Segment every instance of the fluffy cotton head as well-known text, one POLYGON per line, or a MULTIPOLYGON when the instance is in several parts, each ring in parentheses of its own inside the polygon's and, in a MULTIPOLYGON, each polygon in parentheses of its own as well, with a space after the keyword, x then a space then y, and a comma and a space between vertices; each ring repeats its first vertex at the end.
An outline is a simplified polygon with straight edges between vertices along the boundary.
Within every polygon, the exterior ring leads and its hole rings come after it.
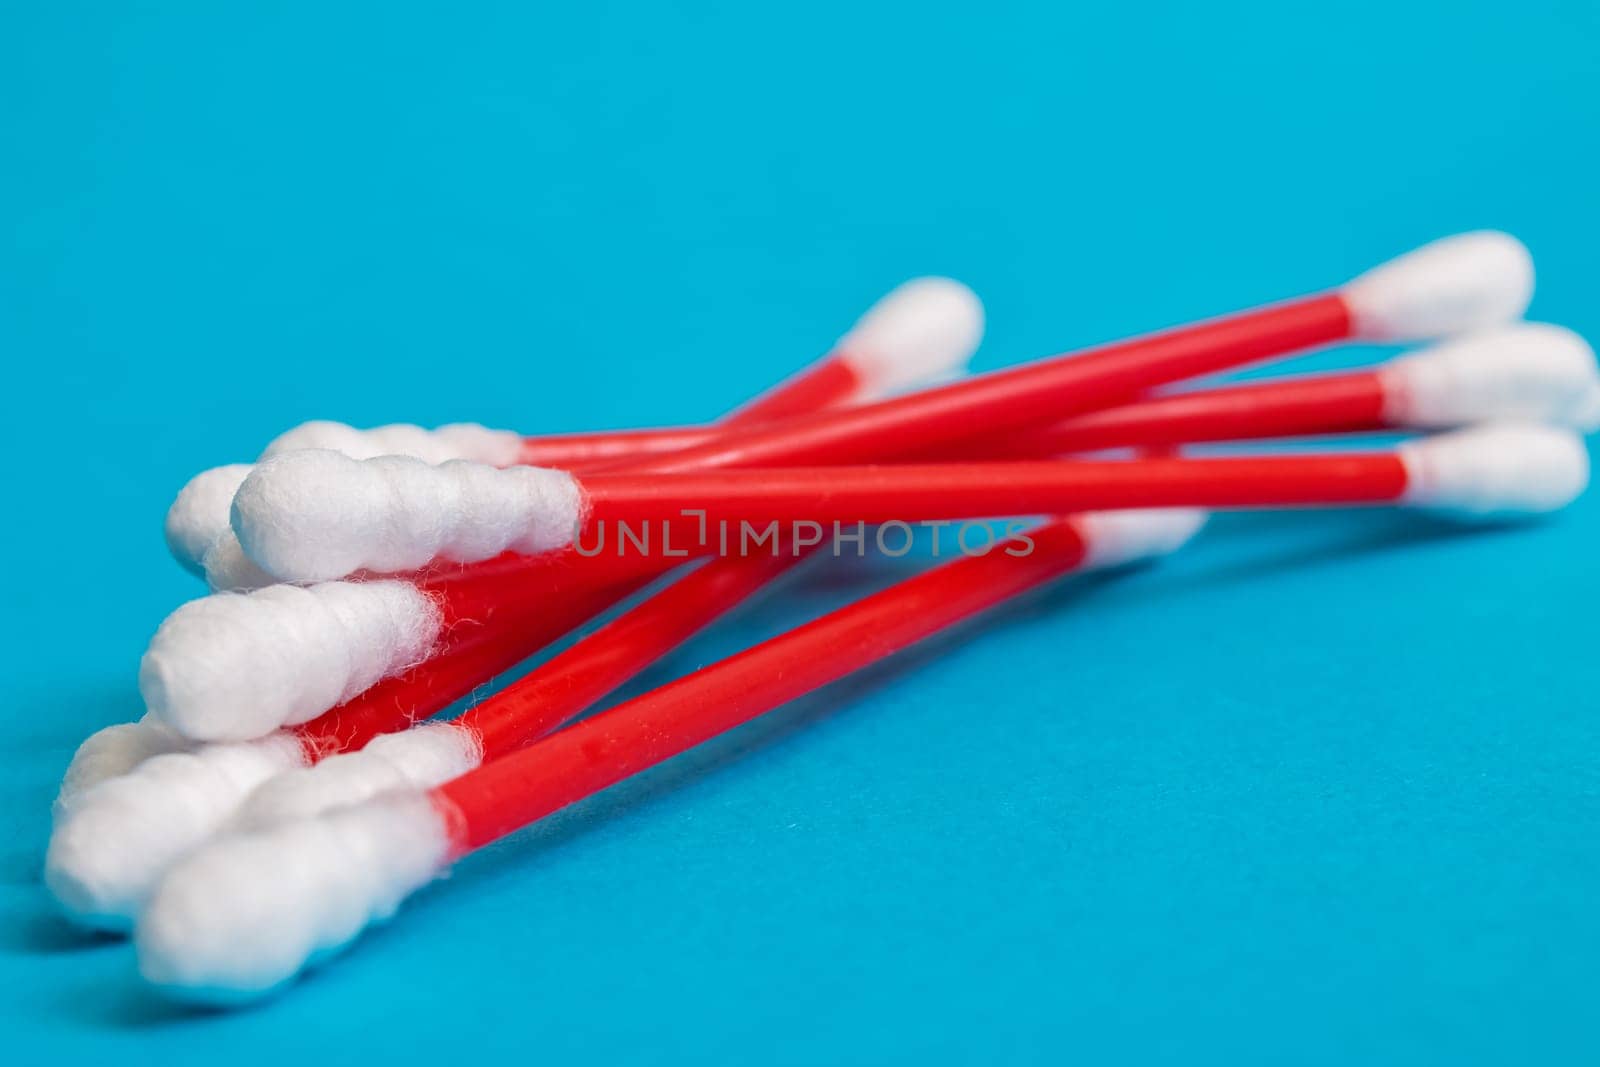
POLYGON ((509 550, 534 555, 570 543, 581 514, 582 498, 576 481, 564 471, 527 467, 501 469, 457 460, 435 466, 410 457, 385 456, 359 461, 325 449, 285 453, 258 466, 240 487, 233 500, 233 527, 247 555, 269 573, 286 580, 315 581, 340 577, 362 570, 389 573, 416 569, 436 559, 472 563, 509 550))
POLYGON ((1366 272, 1342 288, 1341 294, 1351 314, 1356 336, 1367 340, 1387 342, 1438 338, 1503 324, 1522 316, 1532 297, 1534 278, 1532 259, 1526 248, 1515 237, 1496 231, 1477 231, 1435 241, 1366 272))
POLYGON ((905 283, 877 302, 834 347, 860 378, 863 391, 870 395, 882 395, 943 378, 959 371, 975 351, 984 331, 984 312, 980 300, 968 287, 946 277, 924 277, 905 283))
POLYGON ((164 529, 167 544, 173 558, 198 575, 202 571, 201 562, 206 552, 218 538, 229 530, 230 507, 234 494, 253 468, 251 464, 233 464, 204 471, 192 478, 180 491, 167 513, 164 529))
POLYGON ((1577 405, 1572 416, 1570 424, 1578 431, 1591 434, 1600 428, 1600 382, 1590 388, 1582 402, 1577 405))
POLYGON ((1546 324, 1523 323, 1463 337, 1393 359, 1378 371, 1384 387, 1386 417, 1394 425, 1433 428, 1460 426, 1478 422, 1506 420, 1540 422, 1586 430, 1592 413, 1586 410, 1600 385, 1600 373, 1591 347, 1573 331, 1546 324))
POLYGON ((442 619, 434 600, 408 582, 385 581, 360 583, 336 582, 307 587, 273 586, 247 594, 219 593, 182 605, 160 626, 140 664, 139 686, 151 715, 185 736, 204 741, 246 740, 310 719, 425 658, 440 634, 442 619))
POLYGON ((140 969, 145 978, 178 1000, 205 1003, 239 1003, 271 992, 312 962, 341 948, 372 922, 389 919, 405 897, 440 874, 453 851, 446 823, 425 793, 392 794, 318 818, 288 823, 266 830, 224 836, 181 861, 160 884, 138 922, 136 940, 140 969))
POLYGON ((1556 511, 1572 502, 1588 486, 1589 458, 1581 440, 1571 432, 1542 426, 1506 424, 1458 431, 1404 443, 1399 450, 1409 480, 1401 502, 1432 508, 1470 518, 1513 518, 1556 511))
POLYGON ((237 829, 252 830, 315 816, 399 789, 428 789, 451 780, 479 766, 483 753, 478 738, 470 731, 451 723, 426 723, 405 731, 378 736, 360 751, 330 756, 311 766, 276 777, 256 790, 239 810, 232 825, 237 829))
POLYGON ((246 592, 262 588, 276 583, 276 579, 257 566, 245 553, 230 527, 225 530, 205 553, 201 561, 201 568, 208 586, 215 592, 246 592))
POLYGON ((1202 510, 1174 508, 1170 509, 1142 509, 1086 513, 1076 517, 1075 524, 1088 545, 1084 563, 1085 568, 1103 568, 1168 555, 1189 542, 1205 524, 1208 514, 1202 510))
POLYGON ((363 431, 335 421, 310 421, 302 424, 275 438, 260 455, 263 460, 286 452, 307 449, 323 449, 337 451, 353 458, 364 459, 382 455, 408 455, 436 464, 456 459, 505 466, 516 463, 523 443, 522 437, 515 432, 491 429, 475 423, 450 424, 431 429, 409 424, 391 424, 363 431))
POLYGON ((103 781, 128 773, 148 759, 167 753, 186 750, 194 743, 148 715, 135 722, 118 724, 104 728, 90 735, 76 750, 65 773, 53 810, 54 818, 60 819, 74 806, 78 798, 103 781))
POLYGON ((115 930, 127 929, 162 874, 176 860, 212 835, 254 788, 269 777, 305 762, 300 744, 291 737, 280 735, 244 743, 203 746, 189 752, 174 752, 150 758, 128 773, 105 781, 82 794, 55 826, 46 857, 45 882, 68 914, 86 925, 115 930))

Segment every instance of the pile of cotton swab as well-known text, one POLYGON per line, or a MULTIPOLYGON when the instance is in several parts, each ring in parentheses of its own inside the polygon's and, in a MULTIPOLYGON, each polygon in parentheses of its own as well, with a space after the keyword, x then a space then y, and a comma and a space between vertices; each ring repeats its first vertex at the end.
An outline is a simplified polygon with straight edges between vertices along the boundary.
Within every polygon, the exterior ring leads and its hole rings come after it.
POLYGON ((1600 374, 1589 346, 1566 329, 1519 322, 1532 293, 1532 265, 1522 245, 1502 233, 1475 233, 1436 242, 1328 292, 1001 371, 950 381, 978 345, 983 313, 970 291, 945 279, 914 280, 883 299, 818 362, 714 425, 533 437, 469 425, 361 430, 311 423, 279 436, 256 462, 207 470, 182 489, 167 516, 167 544, 214 592, 180 607, 157 629, 138 673, 147 716, 94 734, 72 759, 57 803, 45 879, 69 916, 92 927, 134 931, 143 974, 180 999, 233 1002, 266 994, 348 941, 466 853, 966 618, 1067 573, 1164 556, 1189 540, 1209 509, 1395 505, 1498 520, 1558 511, 1583 491, 1589 471, 1581 435, 1600 424, 1600 374), (637 698, 590 715, 605 696, 817 550, 884 550, 913 524, 1055 515, 1030 525, 961 527, 958 557, 637 698), (1169 385, 1349 340, 1430 344, 1372 368, 1172 392, 1169 385), (627 609, 452 721, 427 720, 621 601, 627 609), (1272 439, 1408 433, 1398 446, 1271 451, 1272 439), (1246 452, 1192 456, 1183 445, 1256 441, 1246 452))

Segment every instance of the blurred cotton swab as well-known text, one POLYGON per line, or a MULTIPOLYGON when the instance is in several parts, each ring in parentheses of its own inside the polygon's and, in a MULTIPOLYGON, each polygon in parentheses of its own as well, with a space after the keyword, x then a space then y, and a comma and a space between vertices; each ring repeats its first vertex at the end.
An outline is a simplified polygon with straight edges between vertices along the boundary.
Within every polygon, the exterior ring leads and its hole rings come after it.
POLYGON ((405 896, 430 880, 458 856, 1065 572, 1167 553, 1191 536, 1202 519, 1193 512, 1082 517, 1050 523, 988 555, 963 559, 926 572, 504 757, 428 794, 413 789, 256 833, 227 836, 191 855, 166 876, 138 924, 140 967, 147 978, 184 999, 229 1002, 260 995, 290 978, 308 962, 352 940, 369 921, 389 917, 405 896))

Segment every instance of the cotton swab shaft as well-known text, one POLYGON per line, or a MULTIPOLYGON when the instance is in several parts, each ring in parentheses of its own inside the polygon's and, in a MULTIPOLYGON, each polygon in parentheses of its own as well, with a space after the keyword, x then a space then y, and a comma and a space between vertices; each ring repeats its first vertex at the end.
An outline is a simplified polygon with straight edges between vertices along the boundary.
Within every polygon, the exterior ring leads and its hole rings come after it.
POLYGON ((1127 508, 1190 506, 1229 508, 1387 502, 1404 495, 1408 482, 1404 461, 1394 452, 1354 452, 1326 455, 1138 459, 1123 461, 1061 460, 853 467, 784 468, 638 476, 594 476, 584 480, 589 528, 659 529, 675 520, 680 545, 686 530, 697 529, 699 518, 684 520, 686 509, 704 513, 707 524, 753 524, 796 521, 885 523, 1127 508))
MULTIPOLYGON (((1368 370, 1252 383, 1155 397, 1074 416, 1046 426, 971 444, 972 458, 1036 458, 1113 448, 1373 431, 1391 428, 1385 417, 1385 394, 1378 375, 1368 370)), ((678 427, 530 440, 520 461, 528 465, 575 470, 610 462, 632 461, 703 445, 722 432, 710 427, 678 427)))
POLYGON ((1193 443, 1374 431, 1386 428, 1385 393, 1377 374, 1366 371, 1245 384, 1158 397, 1090 413, 978 447, 982 458, 1042 457, 1115 448, 1165 446, 1193 443))
POLYGON ((532 436, 524 438, 516 460, 518 464, 576 470, 644 461, 651 457, 704 443, 732 425, 753 425, 864 399, 863 376, 840 354, 828 354, 770 391, 739 407, 716 426, 680 427, 532 436))
POLYGON ((387 678, 342 704, 292 729, 312 761, 334 753, 359 749, 375 737, 401 729, 432 716, 591 619, 638 589, 634 586, 588 591, 560 601, 537 614, 498 621, 483 639, 436 656, 399 675, 387 678))
POLYGON ((550 660, 532 674, 464 714, 456 724, 479 737, 485 759, 494 759, 560 726, 798 562, 796 555, 788 554, 710 560, 665 588, 643 603, 550 660))

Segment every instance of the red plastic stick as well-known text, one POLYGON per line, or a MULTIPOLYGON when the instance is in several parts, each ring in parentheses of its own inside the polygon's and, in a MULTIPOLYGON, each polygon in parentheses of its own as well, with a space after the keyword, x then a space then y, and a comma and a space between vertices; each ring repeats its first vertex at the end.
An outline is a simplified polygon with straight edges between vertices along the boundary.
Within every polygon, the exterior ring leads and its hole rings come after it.
POLYGON ((525 438, 517 461, 521 464, 572 470, 604 464, 633 461, 649 456, 678 450, 700 444, 716 436, 719 431, 714 427, 688 426, 567 434, 525 438))
POLYGON ((984 463, 764 469, 641 475, 594 475, 582 481, 588 496, 589 532, 626 524, 633 530, 673 524, 680 545, 696 537, 702 518, 683 518, 686 509, 703 513, 706 525, 808 520, 878 523, 1147 507, 1242 507, 1386 502, 1402 496, 1408 483, 1405 465, 1395 452, 1343 452, 1339 453, 1215 458, 1166 458, 1104 461, 1082 460, 1006 461, 984 463))
MULTIPOLYGON (((459 853, 477 848, 800 696, 862 668, 959 621, 1080 565, 1086 542, 1070 520, 1057 520, 1030 532, 1031 552, 1013 556, 1003 549, 940 566, 558 732, 526 748, 497 759, 434 791, 433 795, 453 829, 459 853)), ((1024 543, 1015 540, 1006 547, 1021 552, 1024 543)))
POLYGON ((944 386, 869 404, 781 420, 729 434, 693 448, 656 457, 650 465, 658 471, 839 463, 923 453, 947 443, 989 436, 1129 400, 1153 387, 1344 339, 1351 334, 1351 316, 1343 299, 1336 293, 1321 295, 973 377, 944 386))
POLYGON ((458 725, 479 735, 485 761, 498 757, 564 724, 798 562, 796 557, 787 554, 711 560, 580 641, 459 718, 458 725))
MULTIPOLYGON (((973 444, 962 449, 975 458, 1035 458, 1100 449, 1373 431, 1393 428, 1385 416, 1385 392, 1377 371, 1367 370, 1310 375, 1156 396, 973 444)), ((569 469, 646 457, 703 445, 725 431, 713 426, 686 426, 531 438, 523 463, 569 469)))
POLYGON ((543 612, 507 615, 477 641, 451 647, 403 674, 382 681, 338 707, 292 729, 313 761, 338 752, 358 749, 378 735, 402 729, 430 717, 558 639, 633 591, 633 589, 591 591, 577 598, 563 601, 543 612))
POLYGON ((836 353, 827 356, 729 414, 715 426, 613 431, 525 438, 518 462, 529 465, 574 469, 636 461, 700 444, 733 426, 749 425, 821 410, 859 398, 862 381, 849 362, 836 353))
POLYGON ((1349 372, 1279 379, 1149 398, 1135 403, 1080 415, 1048 426, 983 443, 975 451, 984 458, 1038 458, 1117 447, 1139 447, 1373 431, 1387 429, 1385 391, 1378 373, 1370 369, 1349 372))

